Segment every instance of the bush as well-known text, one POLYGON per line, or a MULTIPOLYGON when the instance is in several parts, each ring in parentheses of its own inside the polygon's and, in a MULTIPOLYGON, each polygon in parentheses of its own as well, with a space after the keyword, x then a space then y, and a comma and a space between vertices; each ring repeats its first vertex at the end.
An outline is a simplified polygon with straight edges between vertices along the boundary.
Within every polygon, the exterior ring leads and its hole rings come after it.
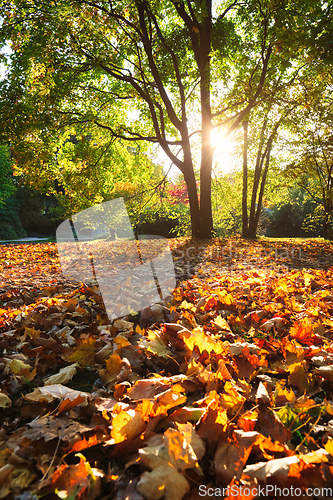
POLYGON ((159 218, 152 222, 144 222, 137 226, 137 230, 138 234, 157 235, 167 237, 174 237, 177 226, 177 221, 171 219, 159 218))
POLYGON ((0 222, 0 240, 14 240, 18 238, 18 236, 14 229, 10 224, 6 222, 2 222, 1 224, 0 222))
POLYGON ((4 205, 0 209, 0 235, 1 239, 15 239, 25 237, 27 234, 25 230, 22 226, 18 213, 18 207, 14 199, 8 199, 4 205))
POLYGON ((36 191, 30 189, 26 187, 21 187, 16 190, 15 201, 17 205, 19 217, 24 230, 31 236, 48 236, 55 235, 56 228, 60 221, 56 220, 56 213, 57 203, 54 197, 45 195, 36 191))
POLYGON ((308 215, 312 213, 314 208, 312 203, 308 201, 304 204, 300 203, 287 203, 279 206, 275 206, 268 210, 264 210, 264 215, 269 219, 269 223, 265 235, 275 237, 304 237, 313 235, 315 233, 311 230, 305 231, 303 223, 308 215))
POLYGON ((138 234, 150 234, 173 238, 173 237, 186 235, 188 233, 190 224, 188 207, 181 203, 177 205, 170 204, 167 202, 163 202, 163 204, 156 204, 144 207, 144 211, 136 212, 130 207, 128 211, 133 226, 138 234))

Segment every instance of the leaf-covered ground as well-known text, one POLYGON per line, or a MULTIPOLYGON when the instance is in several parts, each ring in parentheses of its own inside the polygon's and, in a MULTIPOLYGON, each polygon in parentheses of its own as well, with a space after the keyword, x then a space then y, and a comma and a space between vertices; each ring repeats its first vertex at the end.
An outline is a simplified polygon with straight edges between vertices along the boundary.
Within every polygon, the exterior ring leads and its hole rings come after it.
POLYGON ((269 498, 327 498, 333 495, 333 248, 331 244, 312 240, 247 242, 236 240, 194 243, 179 239, 171 241, 178 282, 169 302, 144 309, 138 314, 109 323, 98 288, 92 284, 69 284, 61 274, 56 244, 10 245, 0 247, 0 491, 0 497, 24 500, 68 498, 72 499, 191 500, 202 498, 253 498, 265 495, 269 498))

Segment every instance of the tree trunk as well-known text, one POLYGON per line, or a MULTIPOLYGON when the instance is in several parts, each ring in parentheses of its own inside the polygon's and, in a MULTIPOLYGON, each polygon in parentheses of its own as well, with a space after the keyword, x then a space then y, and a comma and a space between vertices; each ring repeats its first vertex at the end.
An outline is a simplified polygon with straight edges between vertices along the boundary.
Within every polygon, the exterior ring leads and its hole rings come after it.
POLYGON ((211 113, 210 69, 211 32, 211 0, 205 0, 205 4, 206 13, 204 13, 204 19, 202 27, 203 31, 203 35, 201 39, 200 52, 198 63, 200 72, 200 89, 201 111, 202 134, 200 176, 200 220, 199 239, 210 239, 212 236, 213 225, 212 214, 211 191, 211 175, 213 159, 213 149, 211 143, 212 120, 211 113))
POLYGON ((200 238, 200 210, 197 189, 196 181, 192 162, 190 157, 185 163, 184 174, 184 178, 187 188, 189 200, 190 211, 191 229, 191 233, 193 238, 200 238))
POLYGON ((268 141, 265 151, 262 155, 260 162, 260 170, 258 173, 258 182, 252 194, 252 202, 255 210, 251 211, 249 224, 248 237, 254 240, 257 236, 257 232, 260 215, 262 207, 262 203, 266 180, 270 161, 270 156, 272 148, 273 140, 273 136, 271 136, 268 141), (259 195, 257 201, 257 193, 259 186, 260 183, 260 188, 259 195), (265 160, 265 166, 263 172, 262 169, 263 163, 265 160))
POLYGON ((252 239, 256 237, 257 226, 256 219, 256 208, 257 196, 260 183, 261 179, 263 164, 267 153, 267 147, 263 153, 263 148, 265 140, 265 130, 267 125, 267 121, 265 119, 261 129, 259 146, 258 148, 255 167, 254 177, 252 189, 251 205, 250 210, 250 214, 248 224, 248 237, 252 239))
POLYGON ((323 236, 325 239, 332 240, 333 238, 333 232, 331 223, 330 218, 330 213, 324 206, 324 210, 323 229, 323 236))
POLYGON ((243 125, 244 136, 243 153, 243 180, 242 203, 242 238, 246 238, 248 234, 248 220, 247 197, 248 175, 248 160, 247 156, 248 152, 248 120, 244 120, 242 125, 243 125))
POLYGON ((213 222, 212 217, 211 188, 211 176, 213 157, 213 149, 211 145, 211 120, 210 97, 210 91, 202 90, 201 94, 202 98, 202 135, 201 156, 200 179, 200 224, 199 239, 208 239, 212 237, 213 222))
POLYGON ((261 186, 259 195, 257 208, 254 223, 254 228, 255 238, 257 232, 260 215, 262 208, 262 203, 265 186, 268 171, 270 159, 270 150, 266 158, 266 164, 263 175, 261 183, 261 186))

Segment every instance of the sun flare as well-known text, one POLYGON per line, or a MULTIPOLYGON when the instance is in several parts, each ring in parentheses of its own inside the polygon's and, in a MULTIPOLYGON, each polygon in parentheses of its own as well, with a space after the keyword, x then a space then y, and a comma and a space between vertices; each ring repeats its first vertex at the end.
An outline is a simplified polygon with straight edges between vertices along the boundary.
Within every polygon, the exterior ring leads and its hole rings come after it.
POLYGON ((224 137, 223 133, 217 129, 213 129, 211 133, 211 143, 214 148, 214 165, 216 169, 224 173, 228 172, 232 170, 234 166, 234 160, 232 154, 233 149, 234 145, 228 138, 224 137))

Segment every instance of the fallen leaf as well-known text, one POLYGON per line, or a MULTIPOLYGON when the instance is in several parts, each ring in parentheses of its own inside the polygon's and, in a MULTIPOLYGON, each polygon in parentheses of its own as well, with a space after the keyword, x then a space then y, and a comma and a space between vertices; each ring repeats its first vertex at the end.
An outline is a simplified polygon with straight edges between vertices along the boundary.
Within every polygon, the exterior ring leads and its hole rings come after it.
POLYGON ((249 431, 235 430, 235 442, 229 441, 221 442, 216 451, 214 458, 214 462, 217 480, 218 481, 228 485, 233 478, 240 479, 244 467, 253 447, 254 443, 260 439, 260 433, 253 431, 249 431))
POLYGON ((129 409, 127 410, 122 410, 118 413, 113 416, 112 420, 111 433, 111 437, 110 444, 114 444, 119 443, 126 440, 133 439, 144 431, 146 427, 145 421, 140 412, 134 409, 129 409))
POLYGON ((87 405, 90 395, 86 393, 79 391, 74 390, 60 384, 56 384, 52 385, 49 385, 35 389, 34 391, 24 396, 25 400, 40 402, 45 401, 49 402, 55 399, 67 400, 71 403, 75 402, 75 406, 87 405))
POLYGON ((78 364, 76 363, 75 363, 63 368, 56 374, 51 376, 46 379, 45 378, 44 384, 45 386, 50 385, 61 384, 65 384, 70 380, 71 380, 76 373, 78 364))
POLYGON ((12 402, 10 398, 5 394, 1 392, 0 393, 0 408, 5 408, 11 406, 12 402))

